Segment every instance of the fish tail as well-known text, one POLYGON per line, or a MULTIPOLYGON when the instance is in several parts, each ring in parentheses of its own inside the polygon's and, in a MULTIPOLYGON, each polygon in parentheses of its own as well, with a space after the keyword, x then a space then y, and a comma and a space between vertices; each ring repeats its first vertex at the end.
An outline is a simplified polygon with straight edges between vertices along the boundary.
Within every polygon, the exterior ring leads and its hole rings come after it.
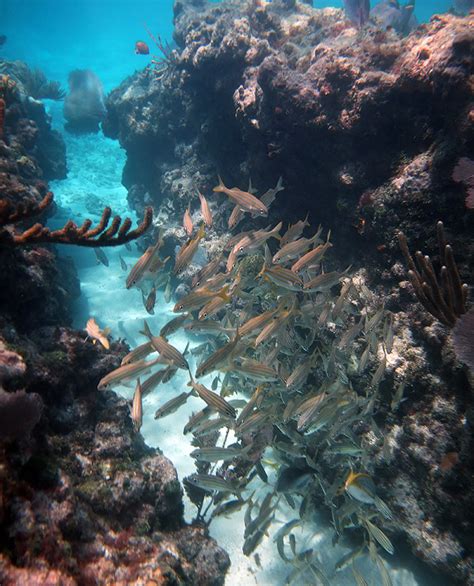
POLYGON ((230 285, 228 284, 222 287, 222 288, 218 293, 217 291, 217 296, 227 302, 231 300, 231 296, 229 295, 229 291, 230 285))
POLYGON ((239 326, 237 326, 235 333, 234 342, 238 342, 241 338, 241 336, 239 330, 239 326))
POLYGON ((146 320, 144 320, 144 330, 139 332, 149 338, 153 337, 152 336, 152 333, 146 320))
POLYGON ((199 230, 197 236, 198 240, 201 240, 205 235, 205 224, 206 223, 202 222, 199 228, 199 230))
POLYGON ((261 271, 256 275, 256 278, 263 277, 265 273, 267 267, 266 262, 264 259, 263 264, 261 271))
POLYGON ((275 233, 273 235, 277 240, 281 241, 281 237, 279 233, 282 228, 283 224, 281 220, 275 227, 275 228, 271 231, 275 233))
POLYGON ((218 185, 213 188, 213 191, 216 192, 220 192, 224 191, 225 187, 225 186, 220 175, 218 173, 218 181, 219 181, 218 185))

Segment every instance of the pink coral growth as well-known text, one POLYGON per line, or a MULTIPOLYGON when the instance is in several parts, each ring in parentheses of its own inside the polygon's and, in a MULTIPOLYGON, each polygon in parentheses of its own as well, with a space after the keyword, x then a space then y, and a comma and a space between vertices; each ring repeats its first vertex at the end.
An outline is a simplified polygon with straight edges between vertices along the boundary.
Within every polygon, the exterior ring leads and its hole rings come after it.
POLYGON ((471 370, 474 371, 474 309, 471 309, 470 311, 459 318, 453 330, 453 345, 458 359, 468 365, 471 370))
POLYGON ((456 182, 464 184, 467 190, 467 195, 465 201, 466 208, 470 209, 474 209, 474 161, 466 157, 461 157, 453 170, 452 178, 456 182))

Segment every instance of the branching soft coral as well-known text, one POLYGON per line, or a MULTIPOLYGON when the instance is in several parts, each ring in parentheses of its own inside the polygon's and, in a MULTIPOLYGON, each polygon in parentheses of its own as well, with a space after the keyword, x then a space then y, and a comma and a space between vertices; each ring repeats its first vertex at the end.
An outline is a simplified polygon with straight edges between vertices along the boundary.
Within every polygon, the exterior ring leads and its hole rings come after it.
POLYGON ((99 247, 120 245, 138 238, 148 229, 152 222, 153 212, 151 207, 146 208, 143 220, 136 229, 130 231, 132 221, 128 217, 122 222, 121 216, 115 216, 109 226, 112 213, 111 208, 107 207, 103 210, 102 217, 96 227, 92 228, 92 220, 86 219, 82 225, 78 227, 71 219, 61 229, 52 231, 41 223, 37 223, 22 232, 18 232, 13 229, 13 225, 23 220, 28 219, 39 214, 47 208, 53 202, 53 194, 49 191, 40 203, 31 203, 14 205, 6 199, 0 200, 0 243, 8 245, 21 245, 47 243, 72 244, 87 247, 99 247))
POLYGON ((443 224, 440 220, 437 225, 437 234, 440 257, 441 268, 437 276, 429 256, 424 256, 420 250, 415 253, 416 263, 409 251, 407 240, 402 232, 398 233, 399 244, 408 266, 408 275, 418 299, 429 313, 430 313, 442 323, 450 327, 454 326, 458 317, 465 313, 468 293, 468 284, 462 284, 451 246, 446 241, 443 224))

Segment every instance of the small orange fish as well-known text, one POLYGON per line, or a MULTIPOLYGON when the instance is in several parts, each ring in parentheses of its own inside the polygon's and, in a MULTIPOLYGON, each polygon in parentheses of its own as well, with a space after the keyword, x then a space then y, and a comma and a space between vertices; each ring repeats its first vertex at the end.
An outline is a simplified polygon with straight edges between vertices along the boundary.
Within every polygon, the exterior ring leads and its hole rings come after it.
POLYGON ((198 195, 200 200, 201 208, 201 213, 204 221, 207 226, 210 227, 212 226, 213 222, 212 214, 210 210, 209 205, 205 197, 201 194, 199 190, 197 190, 198 195))
POLYGON ((138 433, 142 425, 143 417, 142 392, 142 386, 138 377, 136 386, 132 403, 130 407, 130 414, 135 432, 138 433))
POLYGON ((190 212, 190 208, 189 205, 185 212, 183 218, 183 226, 186 232, 186 233, 189 237, 192 235, 193 231, 193 223, 190 212))
POLYGON ((150 51, 148 46, 145 42, 141 41, 137 41, 135 44, 135 54, 146 55, 148 55, 150 51))
POLYGON ((95 321, 94 318, 90 318, 87 322, 86 327, 86 331, 89 337, 93 339, 94 345, 98 340, 104 348, 109 349, 110 345, 107 335, 109 331, 107 328, 103 331, 101 331, 98 325, 95 321))

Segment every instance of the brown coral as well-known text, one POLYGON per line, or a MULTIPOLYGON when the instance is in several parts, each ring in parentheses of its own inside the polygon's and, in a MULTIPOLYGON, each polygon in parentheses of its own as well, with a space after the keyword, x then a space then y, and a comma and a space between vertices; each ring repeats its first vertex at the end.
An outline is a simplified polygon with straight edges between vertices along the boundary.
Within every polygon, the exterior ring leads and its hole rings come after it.
POLYGON ((462 284, 451 246, 446 243, 443 224, 440 220, 437 225, 437 233, 440 256, 441 268, 437 276, 429 256, 423 255, 421 251, 415 252, 416 264, 409 250, 407 240, 402 232, 398 233, 399 244, 409 268, 408 275, 418 299, 429 313, 435 317, 442 323, 450 327, 454 326, 458 317, 465 313, 468 290, 467 284, 462 284))
POLYGON ((0 242, 12 245, 48 243, 73 244, 86 247, 111 246, 120 245, 140 237, 151 225, 154 210, 150 207, 146 208, 143 220, 137 228, 130 232, 131 221, 128 217, 122 222, 121 216, 115 216, 108 227, 112 212, 110 207, 105 207, 100 221, 95 228, 91 229, 92 221, 87 218, 79 228, 71 219, 61 229, 52 231, 40 223, 35 224, 23 232, 16 233, 6 227, 10 225, 39 214, 51 205, 54 195, 49 191, 39 204, 31 203, 14 205, 6 199, 0 200, 0 242))

